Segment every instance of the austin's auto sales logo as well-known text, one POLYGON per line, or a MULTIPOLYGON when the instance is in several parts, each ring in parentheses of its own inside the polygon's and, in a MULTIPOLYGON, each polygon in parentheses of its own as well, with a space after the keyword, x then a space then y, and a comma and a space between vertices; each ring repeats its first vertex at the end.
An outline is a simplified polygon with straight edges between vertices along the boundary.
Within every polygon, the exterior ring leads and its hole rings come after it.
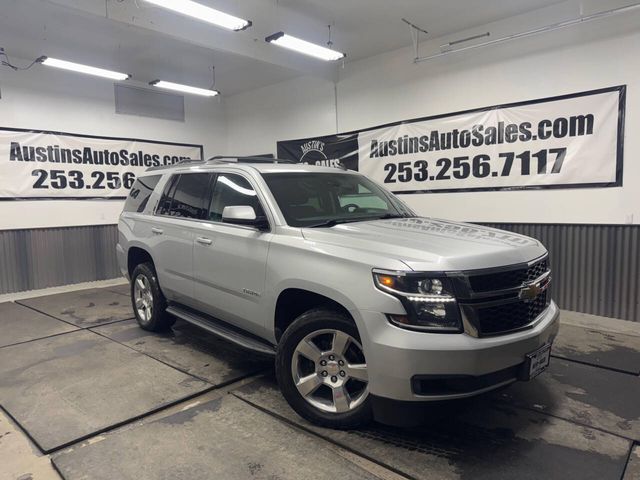
POLYGON ((340 163, 339 159, 329 159, 324 152, 325 142, 318 140, 310 140, 300 146, 303 155, 300 158, 300 162, 303 163, 335 167, 339 167, 340 163))
POLYGON ((325 143, 319 140, 311 140, 301 145, 302 155, 301 160, 310 152, 316 152, 322 155, 326 159, 324 152, 325 143))

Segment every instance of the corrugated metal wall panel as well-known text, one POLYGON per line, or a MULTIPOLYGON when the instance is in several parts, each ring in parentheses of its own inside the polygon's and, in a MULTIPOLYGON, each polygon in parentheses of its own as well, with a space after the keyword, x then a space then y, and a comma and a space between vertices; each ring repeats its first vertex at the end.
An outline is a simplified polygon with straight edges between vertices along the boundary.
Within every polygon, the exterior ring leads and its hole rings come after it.
MULTIPOLYGON (((553 295, 560 307, 569 310, 635 321, 640 321, 640 225, 570 225, 548 224, 486 224, 493 227, 512 231, 536 238, 543 242, 550 252, 553 272, 553 295)), ((6 231, 0 231, 0 294, 82 282, 115 278, 120 276, 115 257, 115 247, 117 240, 117 227, 113 225, 6 231)))
POLYGON ((569 310, 640 322, 640 225, 570 225, 536 224, 484 224, 493 227, 512 231, 539 239, 549 249, 553 273, 553 292, 554 298, 561 308, 569 310))
POLYGON ((115 278, 121 276, 116 261, 115 248, 117 240, 117 225, 112 225, 0 231, 0 294, 30 290, 83 282, 115 278))

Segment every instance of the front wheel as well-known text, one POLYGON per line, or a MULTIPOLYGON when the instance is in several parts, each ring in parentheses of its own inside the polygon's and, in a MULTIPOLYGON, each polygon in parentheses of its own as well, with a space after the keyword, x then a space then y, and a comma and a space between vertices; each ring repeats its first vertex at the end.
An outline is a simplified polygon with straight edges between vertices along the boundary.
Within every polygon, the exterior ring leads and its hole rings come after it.
POLYGON ((333 428, 352 428, 370 422, 372 417, 369 395, 367 366, 357 329, 352 320, 342 313, 325 309, 313 309, 299 316, 285 332, 278 346, 276 362, 276 374, 280 388, 285 398, 296 412, 304 418, 318 425, 333 428))

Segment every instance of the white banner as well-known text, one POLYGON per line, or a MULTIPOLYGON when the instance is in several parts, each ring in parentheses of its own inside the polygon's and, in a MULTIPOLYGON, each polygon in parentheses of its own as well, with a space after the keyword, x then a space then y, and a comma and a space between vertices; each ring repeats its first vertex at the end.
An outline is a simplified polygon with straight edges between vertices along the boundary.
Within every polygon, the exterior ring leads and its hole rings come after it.
POLYGON ((393 192, 402 194, 494 190, 591 187, 613 187, 622 185, 625 96, 626 86, 619 86, 597 90, 416 119, 341 134, 278 142, 278 157, 308 163, 332 166, 339 162, 366 175, 384 185, 393 192))
POLYGON ((449 191, 461 189, 495 189, 533 187, 608 186, 620 185, 621 180, 620 120, 623 113, 620 108, 620 91, 612 91, 496 108, 401 124, 360 132, 358 137, 359 151, 359 170, 395 192, 449 191))
POLYGON ((125 198, 137 175, 150 167, 172 164, 185 159, 202 159, 202 146, 146 140, 94 136, 54 132, 5 128, 0 128, 0 199, 73 198, 77 199, 98 198, 121 199, 125 198))

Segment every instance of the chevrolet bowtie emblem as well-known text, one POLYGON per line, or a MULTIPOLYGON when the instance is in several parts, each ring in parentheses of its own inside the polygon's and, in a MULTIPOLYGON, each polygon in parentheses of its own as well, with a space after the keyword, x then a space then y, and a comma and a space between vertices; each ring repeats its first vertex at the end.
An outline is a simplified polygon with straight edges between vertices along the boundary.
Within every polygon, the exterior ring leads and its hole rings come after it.
POLYGON ((529 284, 523 286, 518 293, 518 298, 526 302, 530 302, 534 300, 543 292, 549 288, 551 280, 550 272, 545 272, 547 273, 540 277, 535 281, 529 284))
POLYGON ((525 301, 530 301, 535 299, 544 289, 538 284, 530 284, 520 290, 519 294, 519 298, 525 301))

